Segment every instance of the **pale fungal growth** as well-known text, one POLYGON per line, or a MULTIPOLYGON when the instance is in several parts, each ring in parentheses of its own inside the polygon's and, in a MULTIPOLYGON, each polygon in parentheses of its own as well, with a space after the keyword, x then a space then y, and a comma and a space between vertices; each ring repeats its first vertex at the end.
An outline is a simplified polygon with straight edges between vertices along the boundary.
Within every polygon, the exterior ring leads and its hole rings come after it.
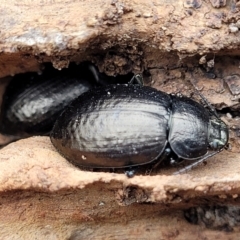
POLYGON ((215 64, 215 63, 214 59, 212 59, 207 62, 207 66, 210 68, 213 68, 215 64))
POLYGON ((206 64, 207 60, 206 59, 206 55, 202 56, 199 60, 199 64, 201 65, 206 64))
POLYGON ((235 24, 236 27, 239 28, 240 28, 240 20, 238 20, 235 24))
POLYGON ((235 33, 238 32, 239 29, 238 28, 235 23, 231 23, 229 26, 229 30, 231 33, 235 33))
POLYGON ((231 113, 227 113, 226 116, 228 119, 232 119, 232 117, 231 113))

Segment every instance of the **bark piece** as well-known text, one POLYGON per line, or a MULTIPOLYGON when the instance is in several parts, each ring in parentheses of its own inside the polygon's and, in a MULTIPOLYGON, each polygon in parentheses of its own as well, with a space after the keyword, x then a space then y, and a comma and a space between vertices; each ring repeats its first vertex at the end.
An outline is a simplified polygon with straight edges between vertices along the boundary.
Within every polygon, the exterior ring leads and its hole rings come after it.
POLYGON ((234 23, 237 28, 238 14, 238 2, 232 1, 218 12, 212 7, 212 3, 216 6, 225 5, 225 1, 170 1, 164 1, 160 3, 152 3, 142 0, 134 2, 126 0, 118 1, 107 0, 87 1, 75 1, 67 2, 60 0, 46 4, 45 2, 32 2, 24 1, 20 3, 16 0, 11 2, 4 0, 1 11, 0 20, 1 25, 0 46, 4 54, 0 55, 0 76, 39 69, 39 63, 51 61, 56 68, 61 69, 68 66, 70 61, 77 61, 92 60, 99 66, 100 70, 112 75, 131 71, 138 72, 151 65, 166 67, 166 58, 173 67, 184 61, 188 58, 198 54, 205 54, 210 52, 238 54, 239 37, 233 32, 229 31, 230 24, 234 23))
MULTIPOLYGON (((130 239, 149 236, 153 239, 161 237, 165 239, 186 239, 187 236, 208 237, 218 236, 219 239, 226 239, 226 232, 211 232, 204 230, 199 226, 192 225, 186 222, 182 212, 176 209, 184 209, 201 204, 232 203, 238 206, 240 191, 240 166, 239 155, 228 152, 222 153, 208 161, 207 165, 200 166, 187 174, 176 176, 170 174, 177 169, 161 168, 151 176, 144 175, 144 171, 130 180, 121 171, 117 173, 84 171, 73 166, 57 153, 47 137, 35 137, 11 143, 0 151, 0 210, 1 214, 0 222, 4 227, 1 231, 1 235, 5 240, 9 235, 13 239, 41 239, 45 236, 49 239, 78 239, 82 238, 95 239, 104 239, 113 235, 115 239, 122 239, 123 235, 130 239)), ((229 236, 236 240, 239 232, 233 232, 229 236)))
POLYGON ((223 152, 210 159, 207 163, 207 166, 200 166, 186 174, 178 175, 170 175, 177 169, 160 167, 158 171, 154 172, 152 176, 145 175, 145 167, 141 173, 130 180, 125 176, 122 169, 115 172, 117 173, 102 172, 102 170, 95 172, 81 170, 75 167, 62 157, 59 154, 54 148, 47 137, 33 137, 12 143, 5 147, 0 152, 0 167, 2 170, 0 174, 0 191, 21 190, 25 189, 52 192, 60 191, 66 189, 82 189, 92 184, 98 183, 107 183, 114 182, 121 186, 120 191, 116 192, 117 201, 122 205, 128 205, 134 202, 152 202, 169 204, 173 205, 183 204, 186 200, 188 205, 190 201, 194 202, 202 198, 216 198, 220 202, 226 202, 226 199, 237 201, 236 194, 240 194, 239 190, 240 183, 239 179, 240 170, 238 171, 240 163, 238 154, 227 152, 223 152), (226 198, 220 197, 224 194, 226 198))

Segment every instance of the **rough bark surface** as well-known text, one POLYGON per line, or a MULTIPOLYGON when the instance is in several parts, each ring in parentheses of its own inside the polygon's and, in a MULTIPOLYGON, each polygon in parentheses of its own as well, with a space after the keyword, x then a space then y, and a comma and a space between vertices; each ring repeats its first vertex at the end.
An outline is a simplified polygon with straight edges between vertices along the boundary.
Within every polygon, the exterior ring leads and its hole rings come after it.
MULTIPOLYGON (((0 77, 11 76, 21 72, 42 71, 43 63, 52 62, 53 66, 59 69, 66 68, 71 61, 78 62, 89 60, 96 64, 100 71, 109 75, 144 72, 146 84, 169 93, 181 93, 191 97, 195 86, 220 112, 222 117, 229 126, 231 149, 215 156, 208 163, 180 176, 171 175, 175 168, 160 168, 149 176, 144 170, 132 179, 128 179, 120 169, 117 173, 83 171, 74 167, 58 154, 47 137, 34 137, 9 144, 0 150, 0 239, 161 239, 239 239, 239 228, 233 224, 232 232, 206 230, 205 226, 193 225, 187 223, 181 210, 196 206, 217 204, 238 206, 240 202, 240 133, 239 103, 240 91, 239 46, 240 12, 240 5, 238 1, 199 0, 175 1, 82 0, 78 1, 59 0, 39 1, 10 1, 2 0, 0 10, 1 29, 0 34, 0 77)), ((3 78, 0 83, 1 97, 9 78, 3 78)), ((9 140, 3 135, 0 140, 1 144, 9 140)))
POLYGON ((224 1, 204 1, 200 0, 184 1, 147 1, 142 0, 134 1, 102 0, 93 1, 64 1, 60 0, 48 1, 10 1, 2 0, 0 23, 1 21, 0 45, 2 52, 0 59, 2 76, 36 69, 39 63, 52 60, 53 65, 60 69, 67 66, 70 61, 82 61, 88 59, 95 61, 102 71, 111 74, 122 73, 132 71, 140 71, 147 67, 176 67, 186 62, 189 57, 202 55, 210 53, 212 58, 217 54, 238 54, 239 39, 238 35, 239 5, 237 1, 229 1, 225 4, 220 3, 224 1))
POLYGON ((205 231, 199 226, 191 225, 184 220, 183 213, 179 210, 203 204, 227 204, 240 205, 239 195, 240 191, 240 157, 236 154, 224 153, 208 162, 207 166, 202 166, 184 175, 178 176, 170 175, 175 169, 161 169, 150 176, 144 173, 131 179, 127 178, 123 173, 116 173, 83 171, 74 167, 56 152, 47 137, 34 137, 13 143, 2 149, 0 153, 0 187, 0 204, 0 210, 3 214, 0 220, 3 227, 1 236, 12 234, 13 238, 23 239, 44 236, 55 239, 79 239, 83 238, 94 239, 136 239, 141 236, 146 239, 148 235, 154 239, 186 239, 191 236, 200 238, 218 236, 222 239, 237 236, 238 228, 232 234, 205 231), (227 174, 232 171, 235 174, 227 174))

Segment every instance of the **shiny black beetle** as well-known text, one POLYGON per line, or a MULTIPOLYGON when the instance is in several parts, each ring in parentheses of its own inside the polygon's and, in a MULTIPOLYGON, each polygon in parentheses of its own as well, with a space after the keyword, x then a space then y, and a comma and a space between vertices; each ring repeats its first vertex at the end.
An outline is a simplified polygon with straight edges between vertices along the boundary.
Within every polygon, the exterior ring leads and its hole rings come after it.
POLYGON ((15 138, 22 138, 35 135, 44 135, 49 134, 58 116, 69 103, 88 90, 97 84, 95 69, 88 69, 94 66, 87 64, 77 66, 73 66, 69 69, 66 69, 59 71, 51 67, 47 66, 43 74, 31 73, 18 74, 12 79, 7 87, 3 97, 3 102, 1 106, 0 123, 0 130, 1 134, 17 136, 15 138))
MULTIPOLYGON (((130 84, 123 84, 96 88, 85 93, 78 98, 69 105, 56 121, 50 136, 53 144, 60 153, 75 165, 92 168, 131 168, 137 166, 161 161, 167 156, 171 156, 178 159, 203 161, 221 151, 228 144, 228 129, 225 123, 216 116, 212 111, 205 108, 200 104, 186 97, 173 96, 157 90, 153 88, 130 84)), ((134 173, 128 170, 127 174, 130 178, 134 173)))
POLYGON ((86 81, 87 80, 61 76, 62 77, 57 76, 51 79, 51 83, 48 82, 49 79, 45 78, 43 82, 40 77, 28 78, 25 73, 25 79, 27 80, 28 84, 23 81, 15 79, 13 80, 19 82, 19 87, 16 88, 17 83, 12 81, 8 87, 5 95, 1 115, 1 133, 9 135, 15 135, 23 137, 32 135, 43 134, 50 132, 57 117, 66 106, 73 100, 83 93, 89 90, 92 86, 86 81))
POLYGON ((90 63, 85 62, 78 66, 74 65, 67 69, 59 71, 47 65, 43 74, 31 73, 18 74, 12 79, 7 87, 3 97, 0 114, 0 133, 6 135, 11 135, 17 138, 22 138, 37 135, 48 135, 52 129, 54 123, 59 115, 68 104, 85 92, 96 86, 106 85, 112 82, 125 80, 126 76, 110 77, 98 72, 97 68, 90 63))

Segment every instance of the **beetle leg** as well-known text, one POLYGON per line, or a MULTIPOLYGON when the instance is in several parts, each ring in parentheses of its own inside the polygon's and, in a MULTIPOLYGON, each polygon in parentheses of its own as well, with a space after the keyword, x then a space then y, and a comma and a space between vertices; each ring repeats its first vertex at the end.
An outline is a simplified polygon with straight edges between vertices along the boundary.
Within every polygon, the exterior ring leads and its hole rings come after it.
POLYGON ((172 153, 172 151, 170 147, 166 147, 163 153, 159 156, 151 167, 148 171, 147 175, 150 175, 152 173, 153 169, 156 169, 161 163, 167 159, 169 159, 169 157, 172 153))
POLYGON ((94 85, 105 86, 111 84, 111 80, 112 78, 107 76, 104 74, 100 73, 97 67, 91 63, 87 63, 87 68, 90 73, 91 73, 93 80, 92 80, 94 85))
POLYGON ((88 67, 89 70, 93 76, 95 81, 97 82, 95 83, 99 83, 100 82, 99 75, 99 74, 95 66, 94 65, 89 63, 87 67, 88 67))
POLYGON ((180 158, 176 158, 175 160, 175 158, 171 158, 170 161, 170 165, 174 167, 175 166, 183 161, 184 161, 184 160, 180 158))
POLYGON ((156 162, 152 167, 152 169, 154 169, 158 167, 161 162, 167 159, 168 159, 168 158, 172 152, 171 148, 169 147, 168 146, 157 160, 156 162))
POLYGON ((143 86, 144 85, 143 80, 143 78, 141 74, 137 74, 133 76, 131 80, 130 80, 128 84, 130 85, 134 83, 135 81, 138 85, 143 86))
POLYGON ((187 166, 180 170, 173 173, 173 175, 177 175, 180 174, 185 173, 191 170, 195 167, 199 165, 204 161, 209 158, 217 154, 223 150, 224 149, 219 149, 221 150, 211 153, 208 154, 202 158, 198 159, 197 161, 192 164, 187 166))
POLYGON ((125 175, 129 178, 135 177, 134 176, 136 172, 136 168, 129 168, 129 169, 125 171, 125 175))

